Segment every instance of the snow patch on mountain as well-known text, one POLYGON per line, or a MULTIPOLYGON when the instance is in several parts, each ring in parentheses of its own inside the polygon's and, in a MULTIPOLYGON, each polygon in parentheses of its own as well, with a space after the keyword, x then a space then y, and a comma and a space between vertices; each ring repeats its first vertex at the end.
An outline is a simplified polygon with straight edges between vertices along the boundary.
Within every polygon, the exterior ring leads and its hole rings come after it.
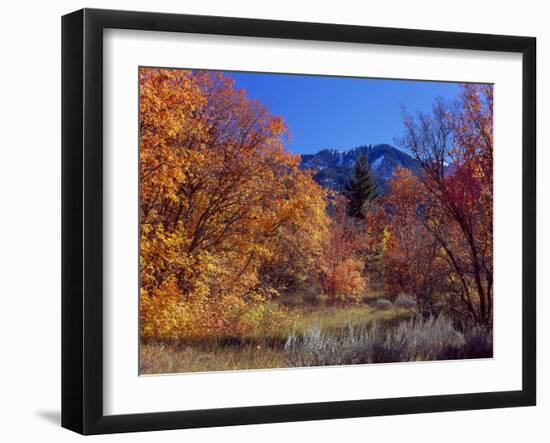
POLYGON ((383 155, 382 155, 376 159, 372 164, 371 167, 374 169, 379 169, 381 165, 384 160, 385 156, 383 155))
POLYGON ((353 148, 349 150, 331 149, 323 149, 314 154, 302 154, 301 159, 301 167, 305 169, 315 169, 314 179, 323 186, 341 192, 352 175, 356 160, 359 155, 366 155, 371 165, 378 188, 382 192, 386 187, 386 183, 391 177, 396 167, 402 167, 410 169, 415 173, 419 171, 418 162, 405 152, 386 144, 374 145, 370 144, 353 148))

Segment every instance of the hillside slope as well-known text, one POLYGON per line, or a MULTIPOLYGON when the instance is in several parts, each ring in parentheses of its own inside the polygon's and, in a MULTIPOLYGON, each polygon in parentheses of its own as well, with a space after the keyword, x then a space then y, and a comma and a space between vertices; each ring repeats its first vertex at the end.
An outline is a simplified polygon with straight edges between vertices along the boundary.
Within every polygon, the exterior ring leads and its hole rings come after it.
POLYGON ((394 170, 399 166, 410 169, 418 174, 419 166, 416 160, 406 153, 387 144, 365 145, 345 151, 330 149, 324 149, 315 154, 304 154, 301 158, 301 168, 306 169, 316 169, 315 180, 324 187, 341 192, 352 173, 356 158, 360 155, 366 155, 374 175, 379 191, 383 193, 387 186, 387 182, 392 175, 394 170))

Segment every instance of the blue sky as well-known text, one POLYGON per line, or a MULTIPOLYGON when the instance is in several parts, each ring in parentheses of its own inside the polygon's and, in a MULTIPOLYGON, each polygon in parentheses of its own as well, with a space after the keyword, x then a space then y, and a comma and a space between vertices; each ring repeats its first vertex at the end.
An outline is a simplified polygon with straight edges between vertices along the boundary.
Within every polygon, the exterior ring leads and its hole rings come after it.
POLYGON ((323 148, 347 149, 366 144, 388 143, 394 145, 394 139, 403 135, 402 106, 410 112, 423 111, 430 111, 435 98, 440 96, 446 99, 454 99, 460 90, 459 84, 453 83, 337 77, 225 72, 236 80, 236 86, 248 90, 248 96, 259 100, 270 109, 272 113, 283 116, 293 136, 287 148, 294 153, 314 153, 323 148))

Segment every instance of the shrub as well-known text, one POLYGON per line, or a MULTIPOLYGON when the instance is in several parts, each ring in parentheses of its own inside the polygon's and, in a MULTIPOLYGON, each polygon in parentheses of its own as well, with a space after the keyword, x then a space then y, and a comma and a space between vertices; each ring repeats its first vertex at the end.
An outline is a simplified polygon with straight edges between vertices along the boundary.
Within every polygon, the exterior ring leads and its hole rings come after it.
POLYGON ((432 304, 431 308, 431 312, 432 310, 433 315, 448 315, 450 314, 449 309, 449 303, 448 303, 444 301, 439 301, 432 304))
POLYGON ((390 300, 382 298, 378 298, 374 303, 374 305, 377 309, 386 310, 384 309, 389 309, 392 307, 392 303, 390 300))
POLYGON ((285 344, 285 355, 286 363, 290 366, 321 366, 366 363, 365 356, 373 352, 375 347, 382 345, 382 337, 377 327, 355 329, 350 327, 347 332, 339 336, 323 334, 318 327, 314 327, 302 336, 291 333, 285 344))
POLYGON ((477 326, 469 330, 465 335, 465 340, 466 342, 463 350, 465 357, 461 358, 482 358, 493 357, 493 348, 492 331, 487 328, 479 326, 477 326))
POLYGON ((400 353, 400 361, 431 360, 435 360, 446 359, 449 352, 449 348, 455 349, 459 349, 465 344, 465 340, 461 333, 455 330, 451 321, 448 317, 442 316, 430 317, 427 320, 415 319, 399 324, 395 330, 388 334, 386 341, 389 348, 399 349, 400 353))
POLYGON ((322 290, 319 288, 313 287, 305 291, 304 289, 304 291, 302 295, 303 303, 307 305, 314 306, 318 306, 323 301, 322 290))
POLYGON ((303 305, 303 302, 302 297, 296 294, 291 294, 293 295, 285 295, 281 297, 280 302, 280 303, 286 307, 291 308, 297 308, 303 305))
POLYGON ((303 335, 291 334, 285 344, 285 356, 288 366, 316 366, 371 363, 439 360, 492 357, 492 334, 488 329, 475 328, 464 335, 454 328, 451 320, 446 316, 430 317, 425 320, 420 317, 400 323, 395 329, 385 331, 375 322, 369 327, 349 328, 337 336, 324 334, 316 326, 303 335))
POLYGON ((415 299, 413 297, 403 293, 400 293, 397 297, 394 303, 396 306, 407 309, 416 309, 417 307, 417 303, 415 299))
POLYGON ((371 294, 367 294, 361 298, 361 302, 364 304, 369 305, 373 304, 376 300, 377 298, 371 294))
POLYGON ((312 306, 317 306, 323 303, 324 297, 322 294, 322 289, 318 287, 313 286, 293 294, 289 294, 283 295, 280 299, 280 303, 289 308, 297 308, 305 306, 303 305, 312 306))

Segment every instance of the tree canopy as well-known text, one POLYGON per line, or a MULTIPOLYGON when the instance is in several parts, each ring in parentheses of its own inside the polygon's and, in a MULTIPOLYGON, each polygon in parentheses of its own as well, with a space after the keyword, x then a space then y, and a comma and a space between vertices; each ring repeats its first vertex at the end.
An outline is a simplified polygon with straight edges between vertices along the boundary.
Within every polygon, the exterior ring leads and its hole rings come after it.
POLYGON ((311 174, 298 168, 299 158, 285 151, 284 144, 287 128, 282 118, 271 114, 262 104, 247 97, 245 91, 236 89, 232 80, 220 73, 197 71, 140 68, 140 259, 142 336, 174 336, 239 331, 266 315, 265 301, 277 294, 293 279, 302 280, 321 252, 321 241, 328 224, 325 212, 325 192, 311 179, 311 174), (263 270, 276 265, 280 276, 276 283, 262 275, 263 270))

